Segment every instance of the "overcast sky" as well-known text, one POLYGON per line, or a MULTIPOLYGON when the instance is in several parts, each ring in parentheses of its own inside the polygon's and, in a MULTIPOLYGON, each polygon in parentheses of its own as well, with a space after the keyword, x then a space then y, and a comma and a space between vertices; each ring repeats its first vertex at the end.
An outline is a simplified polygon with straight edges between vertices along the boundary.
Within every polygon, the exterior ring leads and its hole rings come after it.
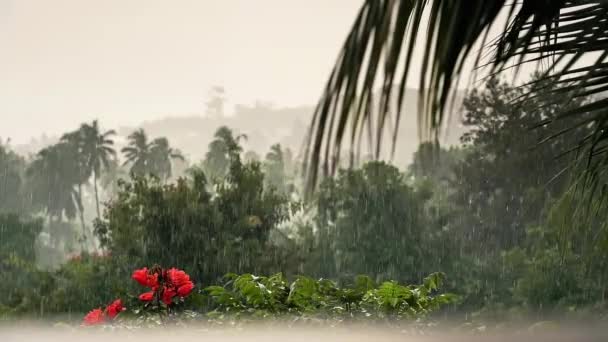
MULTIPOLYGON (((75 128, 82 122, 98 118, 105 128, 115 128, 170 116, 202 115, 211 86, 220 85, 226 89, 228 106, 236 104, 252 104, 256 101, 271 102, 278 106, 315 105, 344 40, 363 0, 0 0, 0 139, 10 137, 15 144, 24 143, 44 133, 53 136, 75 128)), ((408 81, 408 87, 416 88, 418 80, 414 71, 408 81)), ((415 49, 414 64, 421 61, 424 49, 415 49)), ((500 21, 489 35, 495 37, 504 26, 500 21)), ((528 75, 531 68, 519 74, 528 75)))
POLYGON ((0 0, 0 138, 10 137, 17 144, 46 132, 52 135, 74 128, 82 121, 99 118, 107 128, 173 115, 201 114, 210 86, 223 85, 231 102, 248 104, 260 99, 284 106, 314 104, 334 62, 340 47, 362 1, 357 0, 53 0, 0 0))

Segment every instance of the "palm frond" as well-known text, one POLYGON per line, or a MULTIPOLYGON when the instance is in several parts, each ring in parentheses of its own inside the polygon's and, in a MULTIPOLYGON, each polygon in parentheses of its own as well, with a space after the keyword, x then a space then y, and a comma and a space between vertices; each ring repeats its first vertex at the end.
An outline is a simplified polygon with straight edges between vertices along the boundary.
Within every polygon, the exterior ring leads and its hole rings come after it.
POLYGON ((170 158, 173 159, 177 159, 181 161, 185 161, 185 157, 180 150, 172 149, 169 155, 170 158))
MULTIPOLYGON (((344 44, 315 111, 308 135, 305 154, 306 167, 309 190, 315 185, 320 172, 327 174, 335 172, 346 134, 350 130, 350 146, 360 145, 364 134, 374 149, 375 158, 380 155, 383 135, 388 125, 392 127, 392 143, 394 148, 405 96, 405 86, 412 70, 419 70, 419 135, 422 140, 435 140, 444 121, 456 86, 459 82, 465 62, 474 58, 475 66, 481 66, 482 54, 492 51, 493 55, 488 63, 490 74, 498 73, 508 68, 518 69, 523 63, 536 63, 544 68, 545 73, 541 79, 563 83, 567 93, 576 90, 575 97, 603 94, 608 88, 608 62, 605 57, 608 45, 608 2, 600 0, 525 0, 518 2, 502 0, 480 0, 458 1, 436 0, 366 0, 363 5, 344 44), (595 53, 600 55, 592 65, 579 66, 584 54, 595 53), (503 29, 491 44, 487 44, 488 32, 497 25, 503 29), (413 49, 422 49, 424 53, 421 65, 414 65, 413 49), (422 39, 420 26, 428 18, 428 25, 423 32, 427 39, 422 39), (392 114, 390 104, 397 97, 396 108, 392 114), (380 92, 378 102, 373 99, 376 89, 380 92), (505 23, 499 23, 502 13, 506 13, 505 23), (477 53, 473 52, 476 46, 483 47, 477 53)), ((599 102, 591 101, 590 107, 577 109, 573 115, 598 111, 598 121, 594 121, 599 133, 588 143, 604 138, 605 120, 599 121, 608 115, 599 102)))
MULTIPOLYGON (((381 0, 366 0, 346 40, 315 112, 309 133, 307 148, 305 153, 309 184, 316 183, 320 165, 325 173, 334 172, 339 159, 346 132, 350 127, 350 141, 353 146, 361 141, 367 128, 367 138, 374 147, 376 158, 380 153, 382 138, 388 120, 391 99, 397 95, 397 108, 394 118, 393 130, 398 129, 408 75, 413 68, 414 49, 422 44, 425 54, 420 71, 420 95, 421 113, 433 113, 420 116, 420 132, 425 139, 428 133, 436 133, 443 117, 443 112, 453 86, 461 71, 466 57, 470 54, 472 47, 494 22, 506 1, 477 0, 473 1, 381 0), (423 42, 418 30, 427 12, 429 23, 426 33, 427 40, 423 42), (378 84, 381 91, 379 101, 375 102, 372 97, 378 84), (398 71, 403 70, 399 78, 398 71)), ((393 145, 398 134, 393 131, 393 145)))
POLYGON ((103 146, 99 149, 103 152, 103 154, 107 156, 108 155, 115 157, 116 157, 117 153, 116 152, 112 147, 107 146, 103 146))
MULTIPOLYGON (((573 149, 584 164, 581 170, 593 179, 604 166, 608 157, 606 146, 608 142, 608 119, 607 100, 604 94, 608 91, 608 1, 561 1, 560 12, 535 29, 532 23, 522 27, 526 33, 506 39, 499 47, 496 67, 500 68, 510 59, 522 59, 526 56, 535 55, 549 56, 548 65, 542 77, 535 83, 548 82, 560 85, 551 91, 555 96, 570 93, 572 100, 582 98, 588 99, 586 104, 564 112, 552 120, 545 120, 540 125, 549 125, 566 118, 573 119, 571 126, 553 135, 566 134, 578 126, 587 125, 593 128, 593 134, 578 142, 577 146, 573 149)), ((535 97, 537 92, 528 96, 535 97)))
POLYGON ((102 134, 102 137, 105 139, 107 139, 112 136, 114 136, 118 133, 113 129, 109 130, 102 134))
POLYGON ((137 153, 138 150, 134 147, 126 146, 128 147, 123 147, 121 150, 121 152, 126 154, 133 153, 137 153))

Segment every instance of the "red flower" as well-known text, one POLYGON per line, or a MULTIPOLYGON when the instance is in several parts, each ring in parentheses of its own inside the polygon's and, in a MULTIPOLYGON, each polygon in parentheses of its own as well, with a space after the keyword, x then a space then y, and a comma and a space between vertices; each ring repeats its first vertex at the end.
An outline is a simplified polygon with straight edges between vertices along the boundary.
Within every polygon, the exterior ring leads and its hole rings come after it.
POLYGON ((154 297, 154 291, 152 291, 144 293, 139 296, 139 299, 143 301, 152 301, 154 297))
POLYGON ((178 287, 179 287, 186 284, 190 282, 190 278, 188 274, 186 274, 183 270, 175 269, 177 268, 172 268, 167 271, 166 275, 169 281, 173 286, 178 287))
POLYGON ((194 287, 194 285, 192 281, 190 281, 180 286, 177 290, 177 294, 181 297, 185 297, 189 295, 192 291, 194 287))
POLYGON ((158 287, 159 286, 158 281, 158 275, 159 274, 155 273, 151 275, 149 273, 147 281, 147 286, 149 287, 155 291, 158 287))
POLYGON ((184 297, 190 294, 194 287, 194 283, 190 279, 189 275, 183 271, 175 268, 170 268, 166 273, 166 277, 168 278, 170 285, 174 286, 176 290, 177 296, 184 297))
POLYGON ((126 309, 123 305, 122 301, 119 299, 117 299, 109 305, 107 306, 105 311, 107 315, 110 319, 114 319, 118 314, 126 309))
POLYGON ((172 302, 172 298, 177 294, 174 288, 168 287, 164 287, 162 296, 162 300, 166 305, 170 305, 172 302))
POLYGON ((148 271, 147 267, 142 268, 144 269, 135 270, 132 275, 132 279, 136 280, 139 283, 144 286, 147 286, 148 282, 147 280, 148 278, 148 271))
POLYGON ((136 280, 137 282, 143 286, 145 286, 153 289, 154 291, 158 286, 158 273, 150 274, 146 266, 144 268, 137 270, 134 271, 132 275, 132 279, 136 280))
POLYGON ((92 325, 103 324, 105 321, 105 317, 104 313, 101 308, 97 308, 97 309, 92 310, 84 317, 83 322, 84 325, 92 325))
POLYGON ((190 276, 185 272, 176 268, 172 268, 167 270, 163 270, 159 267, 155 266, 153 275, 149 273, 152 272, 146 268, 144 268, 134 271, 132 278, 142 285, 146 286, 152 289, 152 291, 139 295, 139 299, 143 301, 153 301, 157 292, 160 294, 160 300, 167 305, 171 305, 173 297, 177 296, 184 297, 189 295, 194 288, 194 283, 190 280, 190 276), (159 277, 161 280, 159 283, 159 277))

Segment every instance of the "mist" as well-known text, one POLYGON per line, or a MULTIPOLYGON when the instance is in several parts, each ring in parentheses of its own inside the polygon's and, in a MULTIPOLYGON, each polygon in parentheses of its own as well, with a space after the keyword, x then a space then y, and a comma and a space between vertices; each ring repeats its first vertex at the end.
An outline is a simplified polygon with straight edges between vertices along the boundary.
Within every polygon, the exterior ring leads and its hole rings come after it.
POLYGON ((607 3, 590 1, 505 1, 313 0, 305 2, 269 0, 184 1, 0 0, 0 225, 0 340, 192 339, 254 340, 511 340, 605 340, 608 311, 608 178, 608 115, 605 110, 608 68, 605 51, 607 3))
POLYGON ((0 116, 3 120, 0 130, 0 136, 20 145, 42 135, 57 136, 81 122, 97 119, 110 127, 137 126, 145 122, 169 117, 204 116, 209 92, 213 86, 224 86, 227 100, 226 115, 234 114, 234 105, 254 105, 258 101, 269 102, 281 107, 314 106, 327 75, 338 53, 340 45, 360 4, 355 1, 341 0, 331 2, 311 1, 304 3, 269 0, 259 1, 180 1, 174 4, 163 1, 79 1, 63 0, 55 2, 2 0, 0 4, 0 42, 4 52, 0 58, 0 116))

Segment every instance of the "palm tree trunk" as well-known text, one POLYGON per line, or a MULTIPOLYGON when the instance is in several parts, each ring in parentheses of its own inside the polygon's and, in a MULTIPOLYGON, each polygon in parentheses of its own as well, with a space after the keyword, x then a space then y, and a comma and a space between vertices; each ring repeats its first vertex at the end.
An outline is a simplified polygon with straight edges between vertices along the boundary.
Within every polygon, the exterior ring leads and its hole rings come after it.
POLYGON ((93 170, 94 184, 94 188, 96 204, 97 218, 98 219, 100 219, 100 213, 99 198, 98 193, 97 174, 98 173, 93 170))
POLYGON ((84 241, 83 248, 86 247, 86 242, 88 241, 93 250, 97 252, 98 249, 95 243, 94 238, 92 233, 88 231, 85 221, 84 214, 84 207, 82 197, 82 184, 78 184, 78 206, 79 216, 81 223, 83 234, 84 241))
POLYGON ((88 239, 87 234, 86 226, 84 218, 84 208, 82 200, 82 184, 78 184, 77 197, 77 204, 78 208, 79 216, 81 223, 83 238, 82 248, 85 249, 86 245, 86 240, 88 239))

